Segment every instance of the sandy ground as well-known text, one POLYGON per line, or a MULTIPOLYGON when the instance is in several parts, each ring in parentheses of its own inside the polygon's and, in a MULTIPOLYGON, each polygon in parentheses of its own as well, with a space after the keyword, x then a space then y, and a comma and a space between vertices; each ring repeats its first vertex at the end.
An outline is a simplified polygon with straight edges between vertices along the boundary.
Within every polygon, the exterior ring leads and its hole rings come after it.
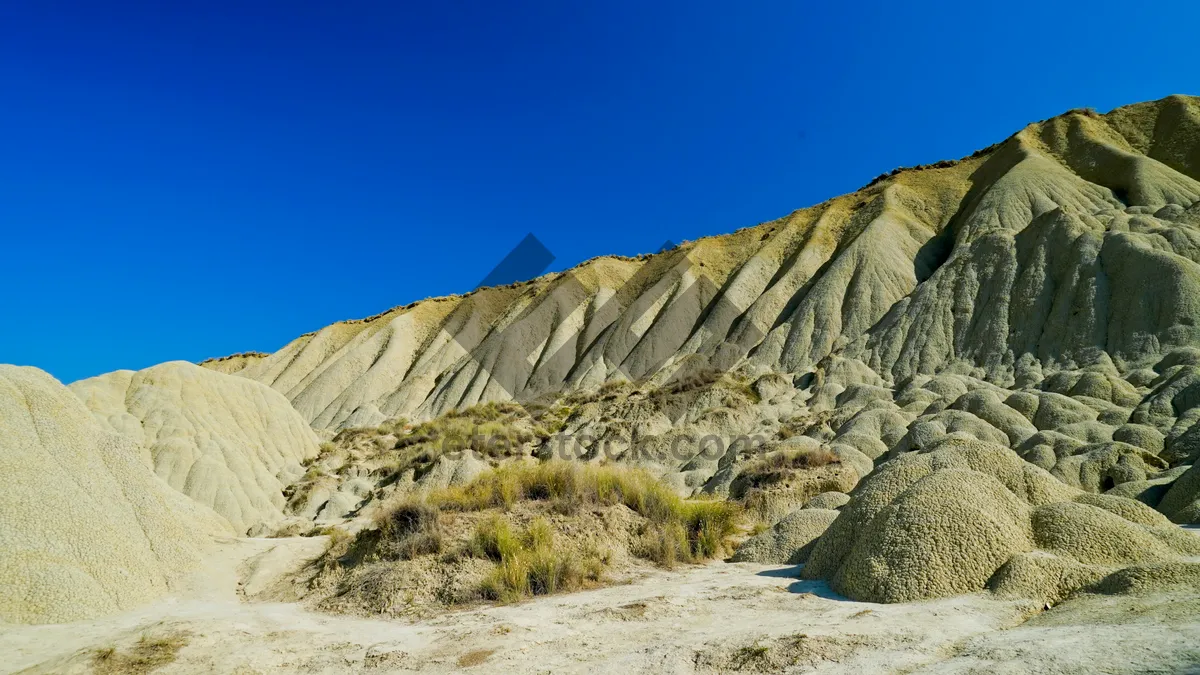
POLYGON ((323 539, 234 539, 219 546, 206 573, 176 595, 136 611, 98 620, 59 625, 0 627, 0 671, 88 673, 97 649, 131 650, 141 637, 178 636, 186 642, 174 661, 154 673, 300 673, 477 672, 482 673, 913 672, 1049 672, 1200 672, 1200 598, 1193 595, 1149 598, 1085 598, 1042 612, 1021 603, 999 601, 982 594, 918 603, 879 605, 852 602, 832 594, 824 584, 796 579, 797 568, 718 563, 650 573, 632 583, 511 605, 458 611, 415 622, 355 618, 315 613, 296 603, 247 602, 243 599, 322 551, 323 539))

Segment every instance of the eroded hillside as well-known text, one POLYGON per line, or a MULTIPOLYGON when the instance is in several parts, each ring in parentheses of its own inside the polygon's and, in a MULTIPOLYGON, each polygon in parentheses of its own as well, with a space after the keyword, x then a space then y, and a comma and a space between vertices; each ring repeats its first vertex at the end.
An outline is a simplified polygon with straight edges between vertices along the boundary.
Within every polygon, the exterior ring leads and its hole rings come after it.
POLYGON ((0 557, 0 623, 79 621, 160 601, 112 622, 21 630, 0 625, 0 644, 34 672, 116 672, 152 662, 183 672, 342 672, 355 663, 372 670, 587 670, 611 656, 614 672, 842 671, 997 672, 1043 665, 1047 672, 1178 670, 1196 662, 1200 609, 1200 417, 1200 98, 1175 97, 1100 114, 1078 110, 1034 125, 966 159, 891 172, 861 190, 758 226, 637 258, 604 257, 528 282, 420 302, 300 337, 279 351, 111 373, 65 386, 37 369, 0 366, 0 540, 14 555, 0 557))
POLYGON ((865 363, 889 389, 904 387, 913 376, 955 372, 1009 389, 1032 385, 1058 370, 1076 370, 1107 359, 1120 374, 1146 367, 1173 348, 1200 344, 1195 323, 1200 295, 1200 98, 1177 96, 1109 112, 1075 111, 1025 128, 1005 141, 963 160, 893 172, 861 190, 752 228, 692 242, 663 253, 634 259, 604 257, 521 284, 413 303, 365 320, 342 322, 296 339, 272 355, 249 354, 206 362, 205 366, 259 380, 282 392, 315 428, 371 427, 388 418, 424 419, 491 399, 527 401, 553 392, 594 387, 613 380, 665 380, 679 371, 706 369, 816 374, 832 355, 865 363))

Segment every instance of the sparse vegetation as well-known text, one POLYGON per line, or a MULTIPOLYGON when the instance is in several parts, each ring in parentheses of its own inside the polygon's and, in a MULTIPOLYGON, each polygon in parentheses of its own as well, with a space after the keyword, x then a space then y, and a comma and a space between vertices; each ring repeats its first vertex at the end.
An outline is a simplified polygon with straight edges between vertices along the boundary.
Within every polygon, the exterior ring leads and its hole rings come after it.
POLYGON ((318 565, 315 583, 334 591, 329 602, 346 607, 370 607, 375 611, 420 612, 433 605, 448 606, 480 599, 513 603, 530 597, 571 591, 597 584, 615 560, 639 557, 666 567, 722 556, 729 552, 727 541, 737 530, 742 517, 739 505, 722 500, 684 500, 644 470, 558 461, 512 463, 482 474, 469 484, 427 492, 419 497, 402 497, 378 510, 374 527, 352 536, 334 528, 326 531, 332 543, 318 565), (448 570, 448 576, 439 576, 430 591, 432 569, 448 570))
POLYGON ((725 541, 736 531, 738 510, 732 503, 721 501, 681 501, 677 512, 665 521, 652 524, 643 534, 633 552, 637 555, 669 569, 679 563, 695 562, 724 556, 728 551, 725 541))
MULTIPOLYGON (((368 470, 373 483, 382 488, 408 474, 412 480, 421 480, 447 453, 470 452, 493 466, 531 456, 547 459, 554 457, 553 437, 565 429, 574 414, 596 404, 604 406, 599 418, 609 423, 611 432, 622 425, 623 406, 629 404, 649 410, 669 410, 672 417, 702 396, 717 395, 705 414, 721 415, 728 409, 742 409, 759 401, 760 397, 742 376, 696 365, 661 388, 617 378, 592 391, 576 391, 561 397, 549 396, 523 405, 511 402, 488 402, 460 410, 452 410, 435 419, 415 424, 402 417, 392 418, 375 427, 344 429, 328 442, 322 443, 317 457, 306 462, 307 471, 301 479, 287 487, 285 494, 293 508, 300 509, 314 489, 331 490, 368 470)), ((511 490, 500 490, 505 506, 522 497, 511 490)))
POLYGON ((733 661, 736 669, 741 670, 756 662, 765 660, 769 652, 769 647, 757 643, 739 648, 733 655, 733 661))
POLYGON ((748 464, 739 475, 739 481, 744 483, 747 488, 759 488, 781 482, 797 470, 811 469, 840 462, 838 456, 826 448, 787 448, 767 454, 748 464))
POLYGON ((409 433, 401 436, 395 441, 394 450, 409 452, 400 453, 404 470, 416 465, 430 463, 445 450, 463 451, 471 450, 485 457, 502 458, 518 455, 521 446, 534 440, 533 425, 527 412, 518 404, 490 402, 459 411, 453 410, 438 418, 414 426, 409 433))
POLYGON ((347 471, 369 469, 379 485, 387 485, 411 470, 417 479, 433 468, 441 456, 447 452, 472 451, 482 458, 495 461, 531 453, 529 445, 537 438, 545 439, 562 428, 564 414, 561 406, 540 410, 539 419, 533 419, 525 409, 515 403, 491 402, 459 411, 451 411, 436 419, 414 425, 402 417, 392 418, 376 427, 347 429, 340 432, 330 441, 321 444, 318 455, 306 463, 307 470, 302 479, 286 488, 285 496, 294 503, 300 504, 313 488, 334 479, 339 482, 352 478, 347 471))
POLYGON ((459 657, 456 662, 458 667, 465 668, 472 667, 484 663, 497 650, 491 649, 476 649, 468 652, 459 657))
POLYGON ((672 378, 667 384, 653 391, 650 396, 661 397, 688 392, 709 386, 717 382, 724 375, 723 371, 711 369, 704 369, 672 378))
POLYGON ((382 513, 377 522, 380 535, 379 552, 381 556, 407 560, 423 555, 441 553, 444 547, 444 537, 440 522, 440 513, 437 508, 428 504, 415 501, 405 501, 382 513))
POLYGON ((325 527, 318 533, 329 537, 330 542, 329 551, 340 551, 344 554, 349 544, 355 538, 340 527, 325 527))
POLYGON ((480 590, 482 597, 503 602, 511 602, 535 595, 545 595, 578 589, 590 582, 599 581, 604 568, 604 558, 596 551, 577 551, 568 546, 557 546, 553 529, 544 518, 535 519, 518 535, 501 516, 496 516, 478 525, 468 547, 472 554, 495 561, 497 567, 482 583, 480 590))
POLYGON ((175 661, 178 653, 187 644, 189 635, 185 632, 179 631, 153 637, 145 635, 127 651, 122 651, 112 647, 96 650, 92 654, 91 664, 96 675, 139 675, 150 672, 175 661))
POLYGON ((567 421, 574 409, 567 405, 552 405, 533 412, 536 422, 534 433, 538 438, 545 440, 558 433, 565 427, 567 421))
POLYGON ((616 466, 599 466, 557 461, 532 465, 506 466, 481 476, 469 485, 438 491, 429 495, 429 501, 447 509, 471 511, 493 508, 511 509, 516 502, 523 500, 549 501, 558 512, 571 513, 585 507, 623 504, 649 520, 637 553, 664 566, 722 556, 726 551, 725 540, 736 531, 739 510, 736 505, 725 501, 695 501, 682 499, 668 487, 643 470, 616 466))

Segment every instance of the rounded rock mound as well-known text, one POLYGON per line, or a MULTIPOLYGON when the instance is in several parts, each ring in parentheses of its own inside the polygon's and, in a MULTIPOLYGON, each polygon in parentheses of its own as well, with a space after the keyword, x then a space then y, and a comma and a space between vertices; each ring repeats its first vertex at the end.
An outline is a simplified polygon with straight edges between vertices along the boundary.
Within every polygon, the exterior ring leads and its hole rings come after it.
POLYGON ((801 564, 807 560, 816 541, 838 516, 838 511, 814 508, 804 508, 790 514, 768 529, 742 543, 732 557, 730 562, 751 562, 763 564, 801 564))
POLYGON ((185 362, 169 362, 140 371, 116 371, 69 385, 102 424, 145 447, 145 461, 172 487, 223 515, 241 532, 256 533, 282 520, 285 501, 282 488, 305 473, 300 462, 316 456, 319 443, 315 434, 282 394, 259 382, 210 370, 185 362))
POLYGON ((79 620, 133 607, 165 593, 177 579, 197 565, 208 534, 233 534, 225 519, 170 489, 142 461, 140 448, 130 440, 102 428, 79 399, 47 373, 34 368, 0 365, 0 417, 5 423, 0 439, 0 582, 0 622, 41 623, 79 620))
POLYGON ((903 455, 883 465, 865 481, 814 547, 802 576, 828 580, 835 591, 861 601, 902 602, 980 591, 990 586, 1005 593, 1058 600, 1117 570, 1139 565, 1181 562, 1188 556, 1200 555, 1200 540, 1172 525, 1165 517, 1138 501, 1114 496, 1089 494, 1063 484, 1043 470, 1024 461, 1006 447, 970 439, 948 437, 925 452, 903 455))

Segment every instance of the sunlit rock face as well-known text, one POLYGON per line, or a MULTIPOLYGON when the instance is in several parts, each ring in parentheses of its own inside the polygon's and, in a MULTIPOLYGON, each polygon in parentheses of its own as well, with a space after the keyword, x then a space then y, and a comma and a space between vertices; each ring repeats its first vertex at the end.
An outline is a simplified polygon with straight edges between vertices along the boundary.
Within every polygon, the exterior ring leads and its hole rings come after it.
POLYGON ((1105 115, 1079 110, 1025 128, 1005 141, 960 161, 898 171, 855 192, 754 227, 683 244, 673 250, 636 259, 604 257, 529 282, 418 302, 368 319, 342 322, 298 338, 272 355, 248 354, 203 364, 267 384, 281 393, 316 428, 366 426, 399 416, 417 420, 489 400, 529 400, 550 392, 592 387, 618 379, 668 378, 682 370, 743 368, 820 377, 831 358, 855 360, 893 393, 921 379, 949 372, 1010 390, 1036 385, 1065 370, 1049 387, 1118 406, 1126 405, 1158 376, 1146 371, 1168 353, 1200 344, 1196 318, 1200 309, 1200 101, 1178 96, 1117 109, 1105 115))

